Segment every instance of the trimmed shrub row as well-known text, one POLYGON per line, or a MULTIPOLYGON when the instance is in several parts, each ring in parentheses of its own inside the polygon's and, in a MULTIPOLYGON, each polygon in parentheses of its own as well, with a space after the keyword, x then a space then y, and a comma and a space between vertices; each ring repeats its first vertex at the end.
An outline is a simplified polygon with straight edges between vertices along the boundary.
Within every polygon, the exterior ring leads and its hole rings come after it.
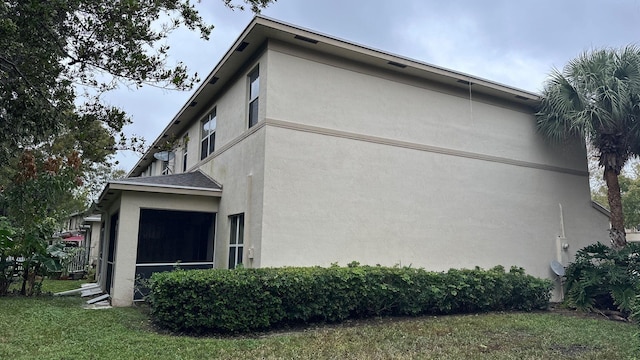
POLYGON ((152 318, 156 324, 172 331, 194 333, 217 332, 239 332, 265 329, 279 326, 315 322, 337 322, 345 319, 387 315, 447 314, 504 310, 529 310, 547 308, 552 282, 526 275, 523 269, 513 267, 508 273, 500 266, 491 269, 455 270, 440 273, 411 268, 349 265, 349 267, 264 268, 260 269, 212 270, 180 270, 154 274, 151 278, 149 300, 152 318))

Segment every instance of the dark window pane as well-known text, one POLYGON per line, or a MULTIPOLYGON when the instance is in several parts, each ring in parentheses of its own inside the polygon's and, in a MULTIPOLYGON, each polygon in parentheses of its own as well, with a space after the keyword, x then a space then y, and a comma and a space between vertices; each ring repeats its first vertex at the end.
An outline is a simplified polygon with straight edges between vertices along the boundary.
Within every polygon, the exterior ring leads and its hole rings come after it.
POLYGON ((239 215, 238 238, 237 244, 243 244, 244 230, 244 217, 243 215, 239 215))
POLYGON ((254 99, 249 105, 249 128, 254 126, 257 123, 258 119, 258 105, 259 99, 254 99))
POLYGON ((243 247, 238 247, 237 252, 237 264, 242 264, 243 262, 243 247))
POLYGON ((236 249, 235 247, 230 247, 229 252, 229 261, 228 268, 230 269, 234 269, 236 265, 235 263, 236 249))
POLYGON ((111 220, 109 226, 109 233, 108 248, 107 259, 110 263, 114 261, 115 245, 117 238, 117 230, 119 218, 119 213, 116 213, 111 216, 111 220))
POLYGON ((211 134, 209 138, 209 154, 213 153, 215 148, 215 132, 211 134))
POLYGON ((230 243, 231 245, 236 244, 237 238, 237 227, 238 217, 236 216, 231 216, 230 219, 230 243))
POLYGON ((208 145, 208 141, 206 138, 202 140, 201 145, 201 160, 207 157, 208 153, 207 154, 208 145))
POLYGON ((177 261, 186 262, 198 262, 213 261, 213 246, 215 214, 203 212, 177 211, 142 209, 140 213, 140 219, 138 237, 137 263, 172 263, 177 261))

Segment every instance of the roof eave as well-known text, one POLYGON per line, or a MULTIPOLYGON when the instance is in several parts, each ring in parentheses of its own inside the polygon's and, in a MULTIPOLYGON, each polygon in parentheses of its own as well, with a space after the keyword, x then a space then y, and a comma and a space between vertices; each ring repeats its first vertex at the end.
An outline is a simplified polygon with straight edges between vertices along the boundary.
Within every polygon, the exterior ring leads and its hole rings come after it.
MULTIPOLYGON (((369 47, 269 18, 259 15, 252 20, 205 79, 163 130, 143 156, 128 173, 127 177, 139 176, 142 168, 152 161, 153 155, 169 135, 177 135, 184 130, 185 124, 179 125, 182 121, 189 122, 190 118, 207 107, 205 99, 199 99, 210 86, 214 86, 209 96, 215 96, 230 79, 218 75, 230 66, 231 73, 241 67, 240 63, 247 61, 260 47, 262 43, 273 36, 293 35, 287 38, 293 39, 296 35, 313 39, 326 45, 328 49, 338 52, 344 51, 355 56, 366 57, 383 60, 380 65, 387 63, 394 63, 423 72, 426 79, 429 73, 432 81, 441 82, 446 78, 451 83, 461 86, 471 86, 474 91, 500 97, 513 103, 534 108, 542 98, 537 94, 460 72, 455 71, 369 47), (242 53, 235 50, 245 41, 250 37, 257 41, 250 42, 251 48, 242 53)), ((389 66, 391 70, 402 72, 402 69, 389 66)))

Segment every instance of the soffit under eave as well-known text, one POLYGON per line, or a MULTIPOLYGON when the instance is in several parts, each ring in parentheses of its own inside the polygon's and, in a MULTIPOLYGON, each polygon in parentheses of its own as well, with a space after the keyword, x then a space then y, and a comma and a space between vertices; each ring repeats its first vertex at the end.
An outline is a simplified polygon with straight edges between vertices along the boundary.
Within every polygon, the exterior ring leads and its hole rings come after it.
POLYGON ((222 197, 222 190, 217 190, 200 188, 186 187, 181 187, 161 185, 123 184, 113 183, 111 185, 114 191, 119 191, 120 193, 124 191, 130 192, 153 193, 182 195, 199 196, 212 197, 222 197))
POLYGON ((535 106, 540 99, 538 94, 533 93, 489 80, 419 61, 338 38, 276 20, 260 17, 259 20, 266 21, 268 25, 256 24, 256 28, 262 27, 261 32, 265 34, 266 38, 274 39, 293 44, 300 47, 312 49, 388 70, 421 78, 445 84, 467 89, 470 81, 473 90, 488 95, 508 100, 514 103, 527 106, 535 106), (296 35, 318 42, 314 44, 304 40, 296 39, 296 35), (396 65, 403 65, 407 67, 401 68, 396 65), (394 65, 389 62, 397 63, 394 65))
POLYGON ((120 198, 121 194, 121 190, 111 188, 111 184, 109 182, 103 190, 98 200, 95 204, 95 210, 100 213, 103 213, 107 211, 109 207, 113 204, 113 202, 120 198))

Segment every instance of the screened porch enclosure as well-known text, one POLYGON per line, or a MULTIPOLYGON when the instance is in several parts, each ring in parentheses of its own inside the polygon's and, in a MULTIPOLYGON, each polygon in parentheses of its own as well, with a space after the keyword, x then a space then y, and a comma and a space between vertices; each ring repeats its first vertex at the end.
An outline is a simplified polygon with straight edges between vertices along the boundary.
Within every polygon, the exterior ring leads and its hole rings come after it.
POLYGON ((204 269, 213 267, 213 256, 215 229, 215 220, 216 214, 211 212, 182 211, 149 209, 140 209, 136 269, 135 273, 137 285, 134 294, 134 300, 142 300, 148 290, 139 283, 138 279, 147 279, 155 272, 170 271, 178 267, 182 269, 204 269))

